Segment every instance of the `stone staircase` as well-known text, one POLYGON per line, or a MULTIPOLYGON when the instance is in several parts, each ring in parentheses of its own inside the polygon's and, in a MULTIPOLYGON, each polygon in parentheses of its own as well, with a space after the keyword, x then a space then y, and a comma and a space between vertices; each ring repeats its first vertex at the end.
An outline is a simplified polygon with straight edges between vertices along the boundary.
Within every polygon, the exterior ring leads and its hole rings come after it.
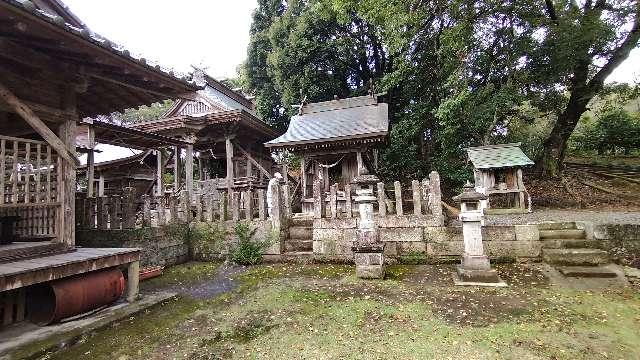
POLYGON ((285 242, 285 254, 312 254, 313 250, 313 219, 305 218, 297 218, 295 217, 290 220, 290 224, 287 238, 285 242))
POLYGON ((546 223, 538 224, 540 239, 543 243, 542 248, 542 260, 555 267, 560 273, 566 277, 612 278, 618 276, 615 272, 606 267, 610 262, 609 256, 607 252, 598 248, 598 241, 587 239, 585 231, 577 228, 575 222, 552 222, 546 223))

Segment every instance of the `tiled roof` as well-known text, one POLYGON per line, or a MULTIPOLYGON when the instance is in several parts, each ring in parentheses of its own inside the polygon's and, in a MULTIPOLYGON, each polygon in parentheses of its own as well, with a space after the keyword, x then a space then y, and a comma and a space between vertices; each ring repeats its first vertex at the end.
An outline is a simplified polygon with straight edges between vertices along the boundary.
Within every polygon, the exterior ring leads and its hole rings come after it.
POLYGON ((348 140, 365 140, 387 136, 389 123, 388 116, 388 104, 379 102, 372 96, 361 97, 330 101, 305 105, 302 110, 300 115, 293 116, 285 134, 264 144, 268 147, 281 147, 315 143, 321 143, 348 140))
POLYGON ((520 143, 513 143, 509 144, 505 144, 466 148, 470 160, 476 169, 503 168, 510 167, 529 166, 535 163, 525 155, 520 148, 520 143))

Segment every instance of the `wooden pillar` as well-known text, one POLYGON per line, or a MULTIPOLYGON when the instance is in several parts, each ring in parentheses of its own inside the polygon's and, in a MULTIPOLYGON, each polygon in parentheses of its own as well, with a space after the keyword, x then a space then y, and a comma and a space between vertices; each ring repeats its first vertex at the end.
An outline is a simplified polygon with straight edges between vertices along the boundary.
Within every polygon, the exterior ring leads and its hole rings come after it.
POLYGON ((87 197, 93 197, 95 192, 94 190, 95 184, 94 185, 95 173, 95 155, 94 151, 95 145, 95 132, 93 126, 89 125, 88 128, 88 140, 89 150, 87 156, 87 197))
POLYGON ((306 182, 307 178, 306 173, 306 157, 302 156, 300 164, 301 172, 301 176, 302 196, 302 200, 306 199, 307 195, 307 186, 306 182))
POLYGON ((357 161, 357 175, 361 175, 364 166, 363 163, 362 153, 361 151, 357 151, 356 155, 357 161))
POLYGON ((287 185, 288 185, 288 165, 286 161, 283 161, 282 168, 282 174, 284 178, 284 184, 287 185))
POLYGON ((246 158, 246 176, 248 180, 251 178, 252 174, 252 164, 248 156, 246 158))
POLYGON ((181 163, 180 165, 181 159, 181 148, 177 146, 174 146, 174 191, 177 191, 181 184, 181 163))
POLYGON ((186 191, 191 200, 193 193, 193 144, 189 144, 186 149, 185 168, 186 177, 185 181, 185 185, 186 191))
POLYGON ((100 175, 98 183, 98 196, 100 197, 104 196, 104 187, 105 183, 104 180, 104 176, 102 175, 100 175))
POLYGON ((163 186, 162 178, 163 172, 162 151, 159 149, 155 150, 157 162, 156 173, 156 196, 163 196, 164 191, 163 186))
MULTIPOLYGON (((58 212, 58 225, 57 227, 58 241, 65 243, 70 246, 75 246, 75 201, 76 179, 76 173, 74 165, 65 160, 60 157, 58 177, 59 195, 59 200, 61 204, 61 211, 58 212)), ((70 119, 62 123, 58 128, 58 136, 67 148, 75 148, 75 137, 76 119, 70 119)))
POLYGON ((230 136, 225 137, 226 161, 226 178, 228 194, 232 193, 233 180, 234 176, 234 172, 233 155, 234 155, 233 146, 230 136))

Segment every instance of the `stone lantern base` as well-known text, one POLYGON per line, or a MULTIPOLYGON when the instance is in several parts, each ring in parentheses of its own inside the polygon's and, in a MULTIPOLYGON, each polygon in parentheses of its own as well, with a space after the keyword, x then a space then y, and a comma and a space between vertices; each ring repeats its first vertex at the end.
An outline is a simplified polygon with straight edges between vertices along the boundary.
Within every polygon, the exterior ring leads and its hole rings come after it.
POLYGON ((354 246, 352 249, 354 253, 354 259, 356 267, 356 277, 363 279, 383 279, 385 275, 384 254, 384 244, 376 245, 366 246, 354 246))
POLYGON ((491 269, 489 259, 486 255, 476 255, 476 256, 464 254, 462 258, 462 263, 457 266, 456 272, 454 275, 454 281, 455 285, 465 285, 488 286, 502 287, 507 285, 499 276, 495 270, 491 269))

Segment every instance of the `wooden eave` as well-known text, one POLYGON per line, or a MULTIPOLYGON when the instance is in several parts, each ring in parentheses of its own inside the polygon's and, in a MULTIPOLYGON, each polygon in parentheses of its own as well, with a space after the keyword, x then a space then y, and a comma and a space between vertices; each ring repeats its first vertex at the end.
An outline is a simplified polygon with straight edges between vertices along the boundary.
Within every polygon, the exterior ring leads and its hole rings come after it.
POLYGON ((299 151, 323 149, 330 149, 351 147, 355 148, 364 145, 370 145, 380 143, 385 141, 388 132, 379 132, 360 135, 339 137, 328 139, 317 139, 302 141, 272 144, 265 144, 265 147, 274 150, 282 150, 299 151))
POLYGON ((127 127, 94 120, 92 124, 84 123, 83 124, 94 128, 95 134, 95 141, 99 143, 107 144, 132 148, 143 150, 169 146, 174 146, 187 147, 188 143, 177 139, 156 134, 142 131, 127 127))
POLYGON ((4 71, 2 75, 4 79, 8 71, 12 76, 13 88, 23 100, 55 108, 58 101, 49 89, 44 88, 40 84, 58 84, 58 88, 62 86, 75 87, 77 94, 77 115, 82 118, 119 111, 167 99, 179 98, 200 88, 185 78, 176 78, 172 72, 164 71, 161 67, 149 65, 145 59, 132 57, 128 51, 115 46, 108 40, 91 33, 89 30, 75 27, 65 23, 63 17, 46 14, 38 10, 29 2, 21 2, 14 0, 0 0, 0 66, 4 71), (28 89, 20 89, 18 84, 24 84, 28 89))

